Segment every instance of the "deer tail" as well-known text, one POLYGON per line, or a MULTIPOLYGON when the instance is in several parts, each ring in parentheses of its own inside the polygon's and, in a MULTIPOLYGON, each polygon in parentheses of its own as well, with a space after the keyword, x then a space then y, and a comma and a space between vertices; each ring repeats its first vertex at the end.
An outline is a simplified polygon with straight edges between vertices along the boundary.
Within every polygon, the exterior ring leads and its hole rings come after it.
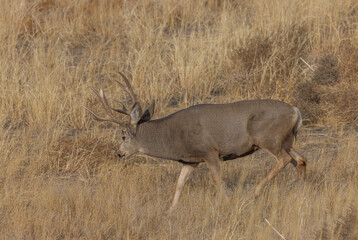
POLYGON ((293 107, 297 115, 297 119, 295 124, 293 128, 293 133, 296 140, 297 136, 297 133, 299 129, 300 127, 301 129, 302 123, 302 116, 298 108, 297 107, 293 107))

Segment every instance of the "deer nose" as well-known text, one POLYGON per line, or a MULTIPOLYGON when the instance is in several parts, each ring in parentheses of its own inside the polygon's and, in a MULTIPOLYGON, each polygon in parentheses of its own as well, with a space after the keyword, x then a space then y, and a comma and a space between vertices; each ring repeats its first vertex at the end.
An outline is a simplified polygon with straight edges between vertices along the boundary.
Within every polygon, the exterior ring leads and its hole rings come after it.
POLYGON ((125 155, 121 155, 121 153, 118 153, 118 157, 121 158, 125 157, 123 156, 125 155))

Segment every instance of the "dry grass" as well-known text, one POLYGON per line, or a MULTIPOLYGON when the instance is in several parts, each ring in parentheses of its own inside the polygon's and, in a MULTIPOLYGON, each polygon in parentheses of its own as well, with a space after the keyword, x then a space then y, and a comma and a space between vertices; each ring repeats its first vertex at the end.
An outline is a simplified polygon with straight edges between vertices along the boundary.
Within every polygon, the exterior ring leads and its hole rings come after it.
MULTIPOLYGON (((257 239, 279 239, 279 235, 266 223, 265 218, 287 239, 357 239, 358 193, 357 153, 358 93, 357 77, 358 69, 358 6, 356 1, 308 1, 217 1, 213 0, 199 1, 136 1, 0 0, 0 33, 0 237, 6 239, 257 239), (309 160, 308 180, 304 183, 297 181, 293 168, 289 167, 266 187, 261 197, 254 202, 251 197, 253 187, 269 170, 274 162, 271 156, 261 153, 223 164, 224 179, 230 190, 229 202, 219 202, 206 167, 200 166, 186 186, 180 200, 178 209, 171 215, 167 215, 180 165, 166 161, 140 156, 124 161, 117 160, 116 155, 118 129, 114 125, 94 123, 83 109, 82 104, 95 109, 101 108, 87 86, 97 86, 100 75, 110 79, 118 78, 118 70, 128 73, 142 102, 156 101, 156 118, 197 103, 226 102, 243 99, 271 98, 284 100, 299 107, 306 123, 332 126, 327 128, 305 130, 299 134, 298 144, 309 160)), ((106 90, 110 96, 126 101, 126 96, 110 81, 106 81, 106 90)))

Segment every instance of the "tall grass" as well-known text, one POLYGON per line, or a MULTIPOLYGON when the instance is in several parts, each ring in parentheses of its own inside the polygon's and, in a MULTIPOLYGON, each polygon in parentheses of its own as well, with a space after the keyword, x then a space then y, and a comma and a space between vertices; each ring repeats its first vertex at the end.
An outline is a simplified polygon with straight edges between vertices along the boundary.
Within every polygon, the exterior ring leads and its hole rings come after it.
POLYGON ((288 239, 357 239, 358 180, 356 155, 358 142, 356 130, 358 111, 357 83, 358 59, 358 4, 354 1, 282 1, 278 0, 232 1, 171 1, 89 1, 47 0, 21 1, 0 0, 0 31, 0 235, 7 239, 148 239, 194 239, 198 238, 229 239, 275 239, 280 238, 265 220, 288 239), (204 165, 197 170, 186 186, 180 200, 178 209, 170 216, 166 212, 172 197, 180 166, 176 163, 140 156, 124 161, 118 161, 115 155, 118 144, 118 129, 115 125, 95 123, 83 109, 84 105, 100 111, 100 105, 87 86, 97 86, 101 77, 105 78, 105 90, 109 96, 127 102, 127 97, 111 80, 118 78, 118 71, 123 71, 130 77, 135 91, 143 104, 156 100, 156 118, 197 103, 224 103, 243 99, 270 98, 284 100, 299 107, 307 124, 327 125, 332 127, 306 131, 299 135, 298 143, 309 160, 308 180, 304 184, 296 180, 296 174, 290 166, 266 187, 261 197, 255 201, 251 198, 252 187, 272 168, 272 157, 266 154, 259 154, 223 164, 224 178, 230 190, 229 202, 218 202, 215 189, 204 165))

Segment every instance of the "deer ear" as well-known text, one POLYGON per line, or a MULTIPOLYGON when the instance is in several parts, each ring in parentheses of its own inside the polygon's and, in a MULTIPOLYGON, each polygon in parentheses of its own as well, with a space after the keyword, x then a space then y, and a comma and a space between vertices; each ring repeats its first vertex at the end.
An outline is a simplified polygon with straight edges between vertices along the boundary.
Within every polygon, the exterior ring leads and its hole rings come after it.
POLYGON ((135 104, 132 109, 130 113, 130 123, 132 126, 136 126, 139 121, 140 121, 142 114, 142 110, 140 104, 136 103, 135 104))
POLYGON ((138 123, 139 124, 143 123, 144 122, 149 121, 152 117, 154 113, 155 102, 153 101, 144 111, 138 123))

